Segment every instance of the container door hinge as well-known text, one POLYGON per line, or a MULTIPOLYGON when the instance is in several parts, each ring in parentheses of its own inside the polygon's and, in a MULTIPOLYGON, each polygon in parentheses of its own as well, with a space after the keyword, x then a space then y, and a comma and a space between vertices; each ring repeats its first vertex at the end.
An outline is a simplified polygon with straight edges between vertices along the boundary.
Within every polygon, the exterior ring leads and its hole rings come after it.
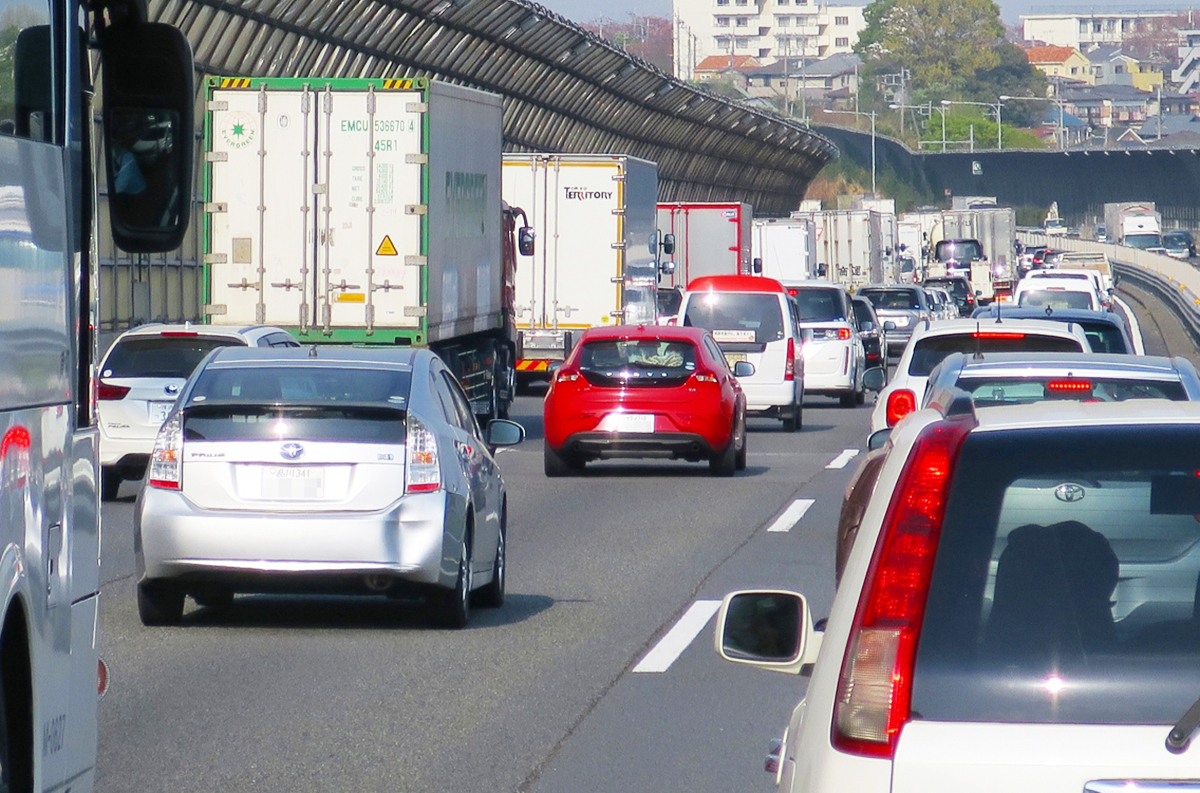
POLYGON ((209 253, 204 256, 204 262, 207 264, 225 264, 228 260, 227 254, 223 253, 209 253))
POLYGON ((405 111, 408 113, 426 113, 429 111, 429 107, 428 103, 413 102, 405 104, 405 111))
POLYGON ((405 164, 414 164, 423 165, 428 164, 428 155, 423 153, 410 153, 405 154, 405 164))
POLYGON ((405 317, 424 318, 427 314, 427 308, 424 306, 405 306, 403 313, 405 317))
POLYGON ((227 203, 223 202, 211 202, 204 205, 204 211, 209 214, 222 213, 227 212, 227 203))
POLYGON ((416 266, 418 267, 427 265, 427 257, 422 255, 406 255, 404 258, 404 264, 407 266, 416 266))
POLYGON ((228 162, 228 152, 222 151, 210 151, 205 154, 205 161, 210 163, 215 162, 228 162))
POLYGON ((224 315, 228 313, 228 308, 226 304, 206 304, 204 307, 204 313, 208 315, 215 316, 224 315))
POLYGON ((428 211, 427 205, 413 204, 405 205, 405 215, 411 216, 414 215, 426 215, 428 211))
POLYGON ((207 111, 214 112, 227 111, 229 108, 228 102, 224 100, 213 100, 205 103, 205 107, 207 111))

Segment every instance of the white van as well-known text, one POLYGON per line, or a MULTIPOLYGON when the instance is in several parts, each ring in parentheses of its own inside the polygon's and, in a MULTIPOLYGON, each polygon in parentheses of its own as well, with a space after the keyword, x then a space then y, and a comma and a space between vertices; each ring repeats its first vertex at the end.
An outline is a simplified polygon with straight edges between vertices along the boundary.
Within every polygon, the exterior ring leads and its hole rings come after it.
POLYGON ((807 338, 803 348, 806 393, 838 397, 844 408, 863 404, 865 392, 861 379, 866 369, 866 354, 852 308, 850 294, 843 285, 825 281, 805 281, 786 285, 786 291, 795 304, 798 312, 798 325, 807 338))
POLYGON ((679 323, 708 329, 731 366, 738 361, 747 361, 756 367, 753 375, 738 379, 747 399, 747 410, 751 413, 780 418, 785 432, 796 432, 802 425, 804 359, 801 353, 801 339, 794 308, 783 285, 777 280, 762 277, 728 275, 697 278, 690 283, 684 295, 679 314, 679 323))

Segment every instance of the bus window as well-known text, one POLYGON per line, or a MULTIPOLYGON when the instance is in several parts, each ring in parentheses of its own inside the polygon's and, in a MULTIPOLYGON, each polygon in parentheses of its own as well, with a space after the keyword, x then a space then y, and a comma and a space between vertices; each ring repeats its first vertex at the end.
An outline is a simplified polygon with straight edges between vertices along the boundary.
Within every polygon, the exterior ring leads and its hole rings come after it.
POLYGON ((45 0, 0 0, 0 133, 49 142, 55 142, 54 103, 52 77, 55 73, 49 22, 49 7, 45 0))

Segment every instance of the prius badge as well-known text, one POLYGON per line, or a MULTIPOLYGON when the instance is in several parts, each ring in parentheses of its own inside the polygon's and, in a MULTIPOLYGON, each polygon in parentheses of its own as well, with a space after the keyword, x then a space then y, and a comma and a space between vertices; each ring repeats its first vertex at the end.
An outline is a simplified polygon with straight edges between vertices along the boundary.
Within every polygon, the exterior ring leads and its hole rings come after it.
POLYGON ((290 460, 296 460, 303 456, 304 452, 303 446, 298 443, 285 443, 280 449, 280 453, 283 458, 290 460))
POLYGON ((1055 490, 1055 497, 1059 500, 1068 503, 1074 503, 1083 500, 1086 495, 1085 487, 1072 483, 1065 483, 1058 486, 1055 490))

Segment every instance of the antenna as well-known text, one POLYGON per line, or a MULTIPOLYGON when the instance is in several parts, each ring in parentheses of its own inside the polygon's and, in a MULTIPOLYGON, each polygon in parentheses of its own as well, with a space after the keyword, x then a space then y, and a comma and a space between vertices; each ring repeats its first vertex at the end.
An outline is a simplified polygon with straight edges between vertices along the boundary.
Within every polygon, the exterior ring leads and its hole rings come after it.
POLYGON ((978 361, 983 360, 983 357, 981 349, 981 324, 977 319, 977 329, 974 335, 975 343, 975 351, 972 360, 978 361))
POLYGON ((312 345, 309 350, 309 358, 317 358, 317 345, 312 345))

